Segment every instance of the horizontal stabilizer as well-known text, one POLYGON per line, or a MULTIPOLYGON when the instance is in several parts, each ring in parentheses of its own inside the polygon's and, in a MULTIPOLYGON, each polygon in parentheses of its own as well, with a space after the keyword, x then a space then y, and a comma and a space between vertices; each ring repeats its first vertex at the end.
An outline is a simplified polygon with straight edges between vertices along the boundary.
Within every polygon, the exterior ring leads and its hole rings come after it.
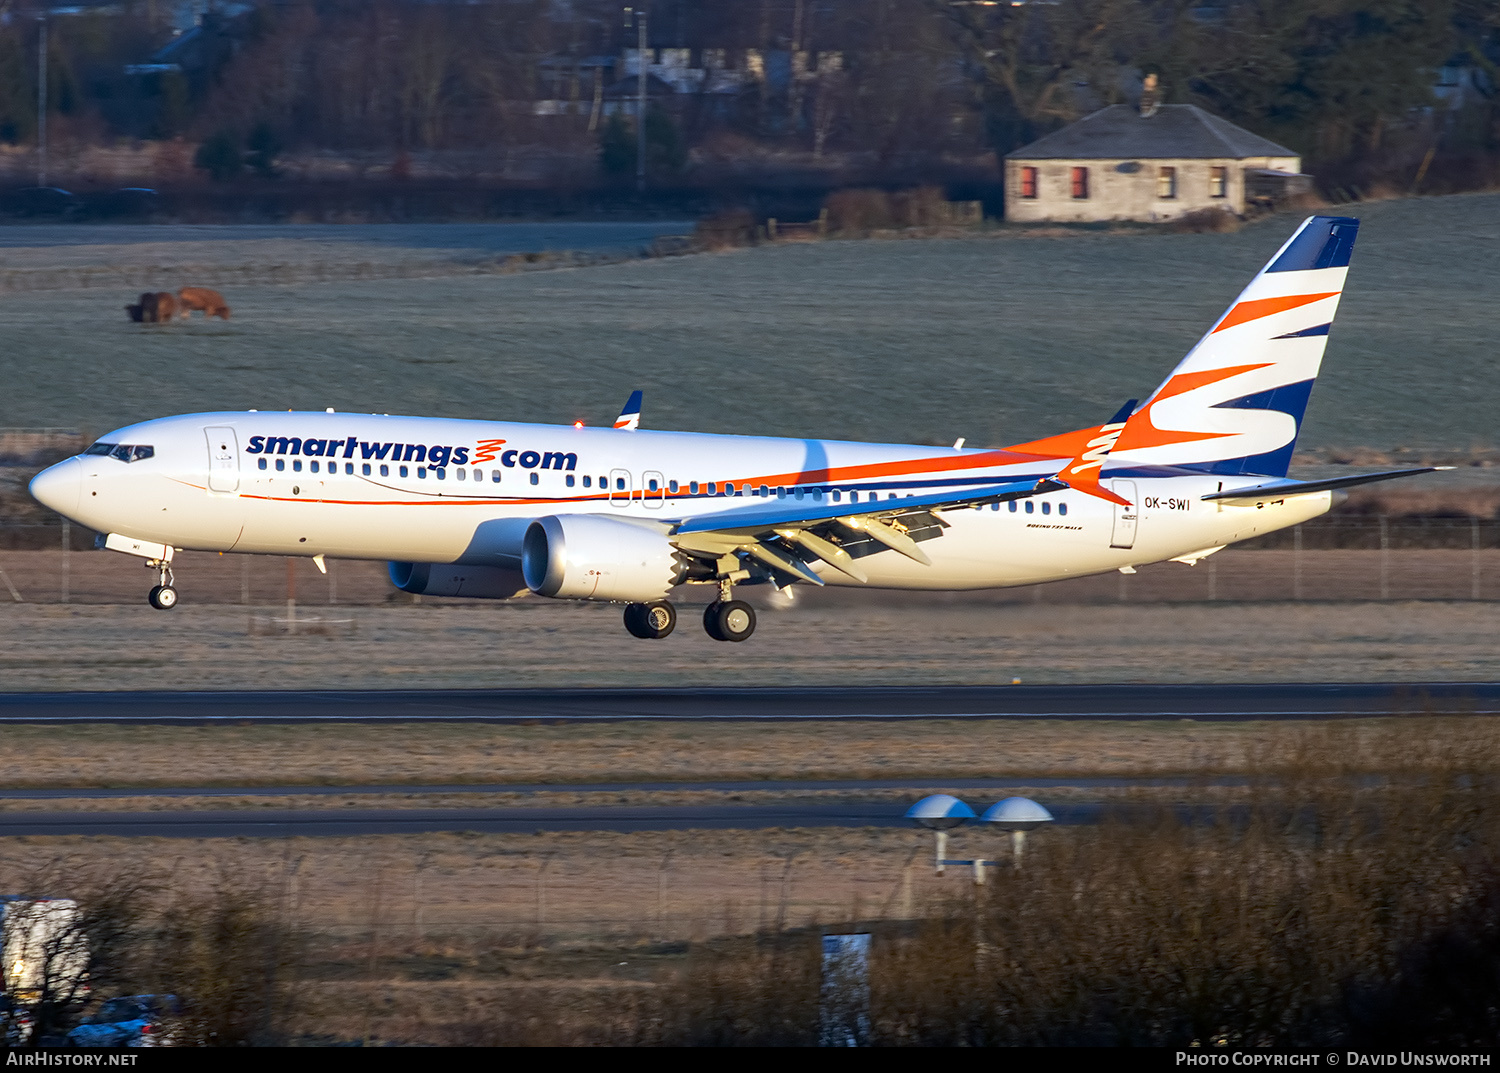
POLYGON ((1244 501, 1263 501, 1297 495, 1326 491, 1455 468, 1447 466, 1435 466, 1389 471, 1314 481, 1276 480, 1248 487, 1211 493, 1202 496, 1202 500, 1227 502, 1244 501))
POLYGON ((1024 498, 1066 487, 1057 481, 1043 479, 975 487, 967 490, 868 501, 864 503, 834 503, 828 493, 821 493, 815 498, 809 494, 799 501, 793 498, 749 505, 684 519, 674 532, 682 534, 763 528, 814 523, 852 516, 889 514, 916 509, 937 509, 1024 498))

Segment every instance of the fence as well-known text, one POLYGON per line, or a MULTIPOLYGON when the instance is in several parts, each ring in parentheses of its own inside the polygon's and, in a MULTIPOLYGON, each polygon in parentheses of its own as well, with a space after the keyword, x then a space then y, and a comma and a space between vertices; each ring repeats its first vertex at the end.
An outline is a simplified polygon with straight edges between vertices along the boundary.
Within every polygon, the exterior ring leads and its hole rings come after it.
MULTIPOLYGON (((1335 516, 1234 546, 1188 567, 1175 562, 1142 566, 1134 575, 1111 573, 1024 587, 966 593, 879 593, 886 602, 1037 603, 1066 604, 1314 600, 1500 600, 1500 519, 1335 516)), ((182 553, 174 563, 179 587, 192 603, 281 607, 293 594, 301 605, 382 605, 421 602, 474 606, 476 602, 412 596, 391 587, 384 563, 328 560, 328 574, 319 574, 309 560, 271 556, 182 553)), ((0 606, 18 603, 136 604, 152 582, 129 556, 91 552, 95 534, 80 527, 58 524, 0 525, 0 606)), ((799 586, 796 599, 807 606, 857 604, 872 598, 871 592, 799 586)), ((707 587, 684 591, 685 602, 712 597, 707 587)))

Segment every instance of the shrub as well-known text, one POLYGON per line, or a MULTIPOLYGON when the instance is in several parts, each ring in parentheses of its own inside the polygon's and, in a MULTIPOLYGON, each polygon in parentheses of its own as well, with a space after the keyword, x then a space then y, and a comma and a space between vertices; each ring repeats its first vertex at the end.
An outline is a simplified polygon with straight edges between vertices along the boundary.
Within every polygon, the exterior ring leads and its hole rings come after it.
POLYGON ((219 131, 206 138, 199 146, 194 155, 193 167, 206 172, 215 183, 229 181, 239 176, 243 168, 243 158, 236 138, 228 131, 219 131))

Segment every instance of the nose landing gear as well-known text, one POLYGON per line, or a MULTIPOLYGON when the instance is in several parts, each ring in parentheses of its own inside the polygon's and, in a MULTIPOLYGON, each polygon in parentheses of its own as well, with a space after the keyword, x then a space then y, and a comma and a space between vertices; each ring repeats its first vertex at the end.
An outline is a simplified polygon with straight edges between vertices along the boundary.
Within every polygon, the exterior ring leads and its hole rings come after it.
POLYGON ((150 560, 145 564, 149 568, 156 568, 161 582, 149 590, 148 603, 154 608, 160 610, 170 610, 178 604, 178 593, 173 585, 174 577, 168 560, 150 560))

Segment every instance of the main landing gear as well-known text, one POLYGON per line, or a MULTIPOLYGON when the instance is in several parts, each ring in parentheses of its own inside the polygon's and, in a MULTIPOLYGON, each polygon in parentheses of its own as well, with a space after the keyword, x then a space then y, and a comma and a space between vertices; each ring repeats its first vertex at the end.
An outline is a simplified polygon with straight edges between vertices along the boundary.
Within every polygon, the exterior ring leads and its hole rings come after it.
POLYGON ((676 611, 670 603, 662 601, 648 604, 642 603, 627 604, 624 613, 624 623, 627 629, 633 636, 644 639, 663 638, 672 633, 676 624, 676 611))
POLYGON ((703 622, 705 630, 711 638, 721 641, 736 642, 747 640, 753 633, 756 626, 756 617, 753 607, 746 602, 733 599, 731 581, 726 579, 719 582, 719 598, 705 609, 703 622))
MULTIPOLYGON (((730 581, 720 581, 720 597, 705 609, 703 620, 705 631, 715 640, 733 642, 744 641, 752 635, 756 627, 756 614, 751 604, 732 598, 732 587, 730 581)), ((644 639, 662 638, 672 633, 676 625, 677 615, 673 605, 664 601, 649 603, 630 603, 624 609, 624 625, 633 636, 644 639)), ((156 597, 157 590, 153 590, 153 605, 156 597)))
POLYGON ((151 606, 159 610, 170 610, 178 604, 178 593, 172 583, 175 580, 169 562, 164 560, 151 560, 146 563, 147 568, 157 568, 160 581, 157 585, 151 588, 148 594, 148 601, 151 606))

